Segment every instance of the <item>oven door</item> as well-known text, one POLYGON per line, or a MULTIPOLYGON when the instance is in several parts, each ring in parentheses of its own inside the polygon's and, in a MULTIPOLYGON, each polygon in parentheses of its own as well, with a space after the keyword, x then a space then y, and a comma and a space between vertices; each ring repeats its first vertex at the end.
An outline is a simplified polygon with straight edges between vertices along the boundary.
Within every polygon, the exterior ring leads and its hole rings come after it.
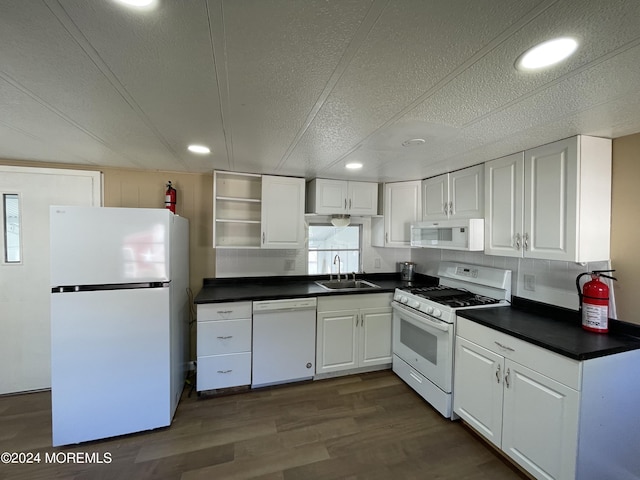
POLYGON ((395 302, 392 302, 393 312, 393 353, 406 362, 446 393, 450 393, 452 385, 453 350, 453 325, 418 312, 395 302))

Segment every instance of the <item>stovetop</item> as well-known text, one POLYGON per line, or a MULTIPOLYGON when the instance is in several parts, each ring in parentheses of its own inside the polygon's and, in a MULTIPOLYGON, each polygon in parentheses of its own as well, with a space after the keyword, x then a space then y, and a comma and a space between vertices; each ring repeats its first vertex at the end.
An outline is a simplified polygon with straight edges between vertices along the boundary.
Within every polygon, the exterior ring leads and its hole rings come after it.
POLYGON ((401 289, 416 296, 453 308, 486 305, 499 303, 498 299, 476 294, 466 290, 440 285, 436 286, 424 287, 405 288, 401 289))

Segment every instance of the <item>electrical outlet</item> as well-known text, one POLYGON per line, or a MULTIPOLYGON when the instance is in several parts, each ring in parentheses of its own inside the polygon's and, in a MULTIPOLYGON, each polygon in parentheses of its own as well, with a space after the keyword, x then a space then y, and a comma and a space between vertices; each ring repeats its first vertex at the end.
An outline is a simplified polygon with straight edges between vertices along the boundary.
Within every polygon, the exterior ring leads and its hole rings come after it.
POLYGON ((295 270, 295 260, 291 259, 286 259, 285 262, 284 270, 287 271, 291 271, 295 270))
POLYGON ((381 262, 380 258, 375 258, 374 263, 374 267, 379 269, 380 267, 381 269, 381 262))
POLYGON ((535 275, 528 274, 524 274, 524 290, 533 291, 535 291, 535 275))

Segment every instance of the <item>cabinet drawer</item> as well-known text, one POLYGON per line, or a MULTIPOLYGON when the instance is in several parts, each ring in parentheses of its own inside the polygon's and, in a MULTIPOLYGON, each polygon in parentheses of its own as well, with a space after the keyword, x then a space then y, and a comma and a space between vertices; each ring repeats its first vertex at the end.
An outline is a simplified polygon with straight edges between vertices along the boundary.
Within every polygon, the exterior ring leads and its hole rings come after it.
POLYGON ((197 390, 199 391, 245 385, 251 384, 251 352, 225 355, 215 355, 200 357, 197 358, 197 390))
POLYGON ((528 366, 534 370, 576 390, 581 390, 581 362, 574 360, 538 346, 484 326, 464 318, 457 317, 457 335, 523 365, 528 366))
POLYGON ((240 319, 236 320, 202 321, 197 323, 197 356, 203 356, 247 352, 251 352, 251 319, 240 319))
POLYGON ((252 302, 229 302, 227 303, 201 304, 197 305, 197 318, 198 322, 206 321, 225 320, 234 319, 251 318, 252 312, 252 302))

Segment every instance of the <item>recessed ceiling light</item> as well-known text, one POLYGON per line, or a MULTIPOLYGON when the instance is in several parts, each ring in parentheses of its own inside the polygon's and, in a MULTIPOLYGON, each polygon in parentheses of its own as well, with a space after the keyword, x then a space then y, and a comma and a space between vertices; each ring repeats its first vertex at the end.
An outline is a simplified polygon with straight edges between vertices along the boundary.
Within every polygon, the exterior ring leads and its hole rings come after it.
POLYGON ((363 164, 359 162, 350 162, 345 165, 345 168, 353 170, 359 169, 363 167, 363 164))
POLYGON ((139 8, 145 8, 154 6, 157 0, 115 0, 119 3, 129 6, 139 8))
POLYGON ((516 61, 515 65, 517 69, 524 71, 528 71, 540 69, 553 65, 560 62, 568 57, 575 52, 578 46, 578 42, 574 39, 569 37, 562 37, 544 42, 531 48, 521 55, 516 61))
POLYGON ((405 147, 413 147, 422 145, 426 143, 425 139, 421 138, 416 138, 412 139, 409 139, 402 142, 402 146, 405 147))
POLYGON ((193 144, 188 146, 188 150, 194 153, 203 154, 209 154, 211 150, 207 147, 202 145, 197 145, 193 144))

